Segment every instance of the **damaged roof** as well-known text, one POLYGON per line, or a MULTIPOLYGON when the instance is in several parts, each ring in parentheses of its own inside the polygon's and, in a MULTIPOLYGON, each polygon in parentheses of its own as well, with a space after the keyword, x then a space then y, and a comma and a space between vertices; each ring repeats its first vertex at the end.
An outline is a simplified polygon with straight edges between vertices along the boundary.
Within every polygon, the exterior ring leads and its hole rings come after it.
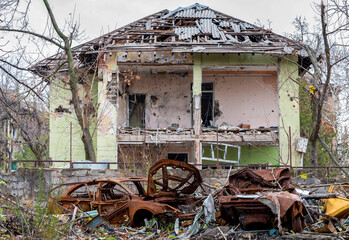
MULTIPOLYGON (((301 45, 285 37, 274 33, 270 30, 265 29, 233 17, 212 9, 207 6, 196 3, 187 7, 180 7, 172 11, 167 10, 163 10, 138 20, 95 39, 75 47, 71 49, 78 55, 82 53, 87 54, 118 51, 144 51, 169 50, 173 52, 193 52, 216 53, 253 53, 276 54, 288 54, 306 56, 306 52, 301 45)), ((42 66, 45 62, 50 65, 50 61, 58 60, 58 54, 39 63, 42 66)))
POLYGON ((157 48, 161 48, 189 52, 206 52, 213 48, 221 51, 217 52, 254 52, 286 54, 304 54, 300 47, 293 41, 270 31, 214 10, 206 6, 197 3, 187 7, 180 7, 172 11, 164 10, 141 19, 79 46, 73 50, 87 51, 120 49, 139 50, 149 50, 157 48))

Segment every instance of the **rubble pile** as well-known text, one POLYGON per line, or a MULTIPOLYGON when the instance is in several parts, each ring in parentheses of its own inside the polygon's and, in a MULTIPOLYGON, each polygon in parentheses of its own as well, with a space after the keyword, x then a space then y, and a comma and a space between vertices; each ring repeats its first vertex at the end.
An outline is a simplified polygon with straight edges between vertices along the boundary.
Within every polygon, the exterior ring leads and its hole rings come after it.
MULTIPOLYGON (((188 164, 172 160, 162 160, 150 167, 148 178, 99 179, 78 183, 61 185, 50 191, 48 205, 49 213, 59 219, 55 224, 68 226, 64 239, 251 239, 349 239, 349 184, 336 183, 331 185, 321 184, 310 186, 292 183, 290 170, 286 168, 253 170, 248 168, 235 171, 229 176, 226 184, 221 188, 210 186, 202 181, 199 170, 188 164), (54 192, 62 188, 67 188, 57 196, 54 192)), ((8 215, 1 218, 0 227, 0 237, 5 236, 24 238, 23 224, 18 216, 8 215)))

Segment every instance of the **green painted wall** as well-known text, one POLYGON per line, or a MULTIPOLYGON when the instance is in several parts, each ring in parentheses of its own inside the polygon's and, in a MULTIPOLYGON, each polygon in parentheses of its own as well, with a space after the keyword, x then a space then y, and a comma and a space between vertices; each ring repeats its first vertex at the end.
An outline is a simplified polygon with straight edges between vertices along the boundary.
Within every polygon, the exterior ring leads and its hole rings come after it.
MULTIPOLYGON (((81 131, 77 121, 72 107, 69 103, 71 96, 70 91, 65 89, 69 87, 68 85, 63 83, 61 80, 55 79, 50 85, 50 136, 49 153, 52 160, 70 160, 70 122, 72 122, 72 155, 74 160, 85 160, 85 155, 83 145, 81 141, 81 131), (71 113, 56 113, 55 109, 61 105, 63 108, 67 108, 71 113)), ((57 167, 62 167, 65 163, 55 163, 54 165, 57 167)))
MULTIPOLYGON (((295 150, 295 144, 296 140, 299 136, 299 109, 297 101, 298 97, 298 86, 294 81, 298 75, 298 69, 297 65, 286 59, 282 60, 274 56, 258 54, 224 54, 194 54, 194 77, 197 78, 194 82, 194 94, 201 94, 201 82, 199 78, 202 78, 201 70, 203 65, 274 65, 279 66, 278 82, 279 94, 279 127, 280 149, 281 157, 279 162, 289 164, 289 127, 291 127, 291 147, 292 163, 294 166, 299 164, 299 155, 295 150)), ((57 79, 51 84, 50 97, 50 157, 54 160, 70 160, 70 121, 73 125, 73 130, 72 153, 74 161, 80 161, 85 159, 84 149, 81 139, 81 131, 75 116, 74 111, 69 103, 71 96, 70 91, 62 88, 68 88, 68 85, 57 79), (72 113, 56 113, 55 109, 61 105, 65 108, 69 109, 72 113)), ((105 96, 106 86, 111 77, 113 71, 117 71, 116 58, 113 56, 107 59, 106 66, 103 70, 103 81, 93 86, 93 94, 98 101, 94 102, 98 105, 98 118, 94 124, 93 128, 98 125, 97 129, 92 129, 94 143, 97 149, 96 153, 98 161, 115 161, 116 157, 115 126, 116 112, 115 108, 106 100, 105 96)), ((242 164, 263 163, 277 164, 279 161, 277 147, 242 147, 241 154, 242 164)), ((297 57, 292 57, 291 60, 296 61, 297 57)), ((64 164, 56 164, 57 168, 64 164)), ((237 154, 233 152, 231 154, 237 154)))
POLYGON ((280 65, 278 77, 279 108, 279 131, 280 153, 281 157, 280 162, 284 164, 290 164, 290 158, 292 158, 292 166, 299 166, 300 162, 300 154, 296 150, 296 142, 300 135, 299 105, 299 86, 296 82, 298 75, 298 66, 292 62, 297 62, 297 57, 293 56, 289 56, 290 62, 285 58, 281 60, 280 65), (291 153, 289 150, 291 145, 291 153))
MULTIPOLYGON (((279 156, 278 151, 276 146, 241 146, 241 165, 256 164, 262 164, 279 165, 279 156)), ((238 148, 230 148, 227 155, 227 159, 238 160, 238 148)), ((211 148, 208 146, 203 146, 203 157, 211 157, 211 148)), ((211 161, 203 160, 203 164, 216 163, 216 161, 211 161)), ((224 152, 220 151, 219 158, 223 158, 223 153, 224 152)), ((214 156, 217 157, 215 146, 214 148, 214 156)), ((220 163, 223 164, 225 163, 220 163)))
MULTIPOLYGON (((82 135, 80 126, 77 121, 73 107, 69 103, 71 99, 71 93, 68 89, 69 85, 58 79, 53 79, 50 88, 50 132, 49 155, 52 160, 70 160, 70 149, 72 149, 72 157, 73 161, 81 161, 85 160, 85 156, 84 147, 81 138, 82 135), (55 109, 61 106, 71 112, 69 113, 57 113, 55 109), (70 123, 72 123, 72 141, 70 144, 70 123), (72 148, 69 148, 71 144, 72 148)), ((97 141, 97 135, 94 130, 95 130, 96 122, 92 120, 91 129, 94 145, 97 141)), ((54 163, 55 167, 61 167, 70 163, 54 163)), ((97 94, 96 84, 92 89, 92 94, 97 94)), ((84 91, 80 91, 81 97, 85 95, 84 91)), ((68 77, 65 77, 67 82, 68 77)))
MULTIPOLYGON (((299 112, 298 97, 299 91, 299 87, 296 82, 298 75, 297 56, 285 56, 279 57, 266 54, 215 54, 208 54, 198 53, 194 55, 194 65, 198 68, 201 63, 202 66, 207 65, 269 65, 278 66, 279 71, 278 76, 279 118, 279 141, 280 155, 276 148, 272 148, 271 152, 273 156, 281 155, 279 160, 281 164, 292 164, 294 167, 299 165, 300 154, 296 150, 296 140, 300 135, 299 112), (292 133, 288 133, 290 129, 292 133)), ((251 163, 257 162, 261 160, 260 156, 255 155, 255 158, 250 158, 251 163)))
MULTIPOLYGON (((107 89, 106 89, 108 81, 110 81, 112 77, 112 71, 109 69, 104 69, 103 80, 98 83, 98 116, 97 139, 97 161, 106 162, 116 162, 116 108, 106 99, 107 93, 107 89)), ((112 168, 116 168, 115 164, 109 166, 112 168)))
POLYGON ((278 58, 274 56, 263 54, 254 54, 256 55, 248 54, 239 54, 241 55, 235 54, 203 54, 199 53, 201 54, 194 54, 194 64, 196 63, 195 62, 199 57, 195 55, 201 55, 201 59, 202 65, 277 65, 278 63, 278 58))
POLYGON ((202 89, 202 60, 201 62, 202 55, 194 55, 193 75, 193 96, 197 95, 201 95, 202 89))

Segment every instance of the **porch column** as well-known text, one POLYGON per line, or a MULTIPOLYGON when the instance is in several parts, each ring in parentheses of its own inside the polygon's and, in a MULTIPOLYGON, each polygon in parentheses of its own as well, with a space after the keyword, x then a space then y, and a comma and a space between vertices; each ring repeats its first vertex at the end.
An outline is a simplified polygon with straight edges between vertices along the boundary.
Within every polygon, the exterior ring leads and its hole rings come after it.
MULTIPOLYGON (((200 164, 202 163, 201 158, 201 144, 200 139, 196 139, 195 141, 194 139, 194 156, 195 164, 200 164)), ((197 165, 199 166, 195 166, 199 169, 203 168, 200 166, 202 165, 197 165)))
MULTIPOLYGON (((118 66, 114 55, 107 58, 103 65, 100 62, 100 71, 99 75, 104 77, 98 82, 98 115, 97 132, 96 130, 97 138, 97 152, 96 150, 97 161, 102 162, 109 162, 114 163, 117 161, 116 146, 116 126, 117 128, 116 119, 117 119, 116 114, 117 114, 116 109, 112 103, 108 100, 107 96, 108 92, 107 86, 109 82, 116 81, 116 79, 113 79, 113 75, 117 70, 118 66)), ((118 166, 115 164, 111 164, 109 168, 115 168, 118 166)))
MULTIPOLYGON (((192 95, 193 101, 193 111, 194 133, 197 138, 201 135, 201 95, 202 91, 201 87, 202 83, 202 67, 201 54, 194 54, 193 78, 193 88, 192 92, 193 96, 192 95)), ((194 143, 194 160, 195 164, 201 164, 201 154, 200 141, 198 138, 194 143)))
POLYGON ((294 62, 297 62, 297 57, 290 56, 293 62, 286 59, 282 59, 280 63, 280 68, 278 77, 279 111, 279 138, 280 158, 280 162, 286 164, 292 164, 292 166, 300 166, 300 154, 296 150, 296 144, 297 140, 300 136, 299 104, 298 102, 299 96, 299 85, 292 80, 297 79, 298 75, 298 67, 294 62))

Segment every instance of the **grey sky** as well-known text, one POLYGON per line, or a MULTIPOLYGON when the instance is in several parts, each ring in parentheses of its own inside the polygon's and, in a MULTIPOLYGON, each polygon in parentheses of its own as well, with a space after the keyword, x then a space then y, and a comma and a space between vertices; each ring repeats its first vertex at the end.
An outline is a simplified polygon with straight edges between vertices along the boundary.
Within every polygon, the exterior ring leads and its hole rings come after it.
MULTIPOLYGON (((263 24, 267 25, 267 19, 271 20, 272 24, 272 28, 275 33, 283 34, 284 32, 293 33, 294 29, 292 22, 296 16, 305 16, 309 21, 313 21, 315 15, 313 1, 309 0, 204 0, 200 1, 196 0, 182 0, 178 1, 160 0, 77 0, 49 0, 58 21, 62 24, 64 20, 69 17, 69 13, 73 12, 75 7, 75 15, 80 19, 81 29, 86 30, 86 38, 91 39, 97 37, 103 33, 114 30, 116 27, 120 27, 136 20, 164 9, 173 10, 180 6, 184 7, 198 2, 211 8, 248 22, 255 23, 258 18, 263 24)), ((42 0, 32 0, 31 15, 32 26, 35 24, 44 25, 46 21, 46 12, 42 0)))

